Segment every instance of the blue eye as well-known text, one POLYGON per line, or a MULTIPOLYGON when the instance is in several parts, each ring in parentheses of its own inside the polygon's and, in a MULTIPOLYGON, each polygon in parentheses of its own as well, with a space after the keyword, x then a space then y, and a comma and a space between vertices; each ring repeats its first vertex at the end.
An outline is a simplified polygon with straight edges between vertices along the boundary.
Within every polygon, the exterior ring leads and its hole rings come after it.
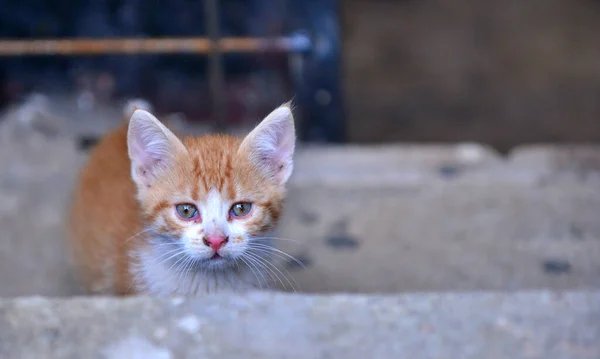
POLYGON ((232 217, 236 217, 238 218, 247 216, 250 213, 252 209, 252 203, 246 202, 238 202, 233 205, 230 210, 230 214, 232 217))
POLYGON ((176 210, 179 216, 184 219, 192 219, 196 217, 198 213, 197 209, 194 205, 185 203, 187 204, 177 204, 176 206, 176 210))

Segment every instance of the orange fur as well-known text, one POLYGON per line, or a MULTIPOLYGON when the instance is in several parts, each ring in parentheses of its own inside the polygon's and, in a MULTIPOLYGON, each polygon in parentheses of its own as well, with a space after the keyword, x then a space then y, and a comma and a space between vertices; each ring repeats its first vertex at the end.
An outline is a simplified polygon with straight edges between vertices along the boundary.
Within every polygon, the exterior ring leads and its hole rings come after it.
MULTIPOLYGON (((170 245, 187 250, 186 254, 196 259, 200 269, 208 259, 195 257, 194 248, 205 250, 202 243, 206 230, 224 232, 237 230, 225 246, 240 246, 222 258, 231 258, 224 265, 211 269, 216 273, 238 273, 233 269, 246 261, 236 259, 243 255, 255 236, 259 236, 274 226, 279 218, 285 193, 285 180, 281 181, 262 169, 255 154, 256 146, 242 145, 243 139, 222 135, 180 138, 185 150, 173 151, 174 159, 168 168, 154 177, 151 184, 141 184, 132 179, 132 161, 128 155, 128 127, 123 125, 105 136, 92 152, 75 189, 68 224, 68 243, 76 270, 85 289, 90 293, 126 295, 130 294, 162 292, 150 289, 156 284, 152 282, 152 274, 142 275, 139 283, 134 269, 141 266, 139 256, 158 251, 161 245, 170 245), (215 214, 203 213, 195 220, 183 220, 176 215, 175 206, 180 203, 191 203, 201 208, 215 190, 224 207, 239 202, 251 202, 253 207, 249 218, 240 219, 229 216, 219 229, 202 220, 215 214)), ((172 293, 199 294, 199 284, 194 273, 188 284, 174 285, 172 293), (195 289, 190 287, 189 283, 195 283, 195 289)), ((174 260, 170 264, 178 268, 174 260)), ((167 271, 167 267, 155 270, 167 271)))

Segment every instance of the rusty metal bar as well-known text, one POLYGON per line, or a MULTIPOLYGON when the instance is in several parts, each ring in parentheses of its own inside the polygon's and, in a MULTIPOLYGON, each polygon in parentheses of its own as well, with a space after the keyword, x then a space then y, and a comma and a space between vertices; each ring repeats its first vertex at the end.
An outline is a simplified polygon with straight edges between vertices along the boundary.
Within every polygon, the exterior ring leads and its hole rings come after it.
POLYGON ((165 53, 178 53, 209 54, 217 48, 222 53, 288 52, 304 52, 309 50, 311 45, 309 39, 300 35, 287 36, 270 38, 238 37, 221 38, 216 43, 207 38, 201 37, 173 38, 127 38, 93 39, 63 39, 31 40, 0 40, 0 56, 53 55, 71 56, 76 55, 136 54, 165 53))

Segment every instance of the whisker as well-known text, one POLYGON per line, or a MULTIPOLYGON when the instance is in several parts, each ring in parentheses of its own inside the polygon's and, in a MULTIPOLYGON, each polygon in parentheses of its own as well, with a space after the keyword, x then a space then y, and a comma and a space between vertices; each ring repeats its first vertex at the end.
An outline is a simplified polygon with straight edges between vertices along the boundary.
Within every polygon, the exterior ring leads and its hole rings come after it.
POLYGON ((176 272, 176 276, 180 278, 180 284, 182 283, 185 278, 187 274, 187 267, 193 260, 193 258, 189 256, 186 256, 186 259, 176 272))
POLYGON ((135 277, 138 275, 134 275, 134 278, 132 278, 134 280, 130 280, 129 286, 128 287, 127 292, 130 292, 132 288, 133 288, 136 283, 136 279, 135 277))
MULTIPOLYGON (((172 264, 167 271, 170 272, 174 267, 178 265, 178 263, 182 261, 183 260, 185 264, 185 260, 189 257, 184 255, 172 264)), ((180 268, 176 268, 177 270, 175 272, 177 274, 179 270, 178 270, 180 268)))
MULTIPOLYGON (((200 277, 206 284, 209 280, 208 273, 208 268, 205 266, 202 271, 201 277, 200 277)), ((196 294, 198 290, 202 281, 201 279, 199 282, 198 280, 196 287, 195 292, 196 294)))
POLYGON ((151 228, 147 228, 135 234, 128 238, 120 244, 123 245, 137 237, 142 234, 153 231, 153 229, 151 228))
POLYGON ((257 265, 261 268, 264 269, 273 281, 279 281, 284 289, 286 289, 286 286, 278 275, 263 263, 259 260, 255 256, 248 252, 244 253, 244 254, 248 260, 252 260, 257 265))
POLYGON ((159 254, 155 259, 160 261, 156 264, 158 265, 162 264, 171 259, 175 257, 179 254, 183 254, 185 251, 185 249, 178 246, 176 246, 176 247, 159 254), (177 253, 175 254, 172 253, 177 253))
POLYGON ((271 266, 274 270, 278 272, 289 284, 294 292, 297 292, 297 290, 292 282, 293 281, 297 286, 298 284, 289 273, 286 270, 287 276, 282 272, 275 265, 261 257, 260 256, 260 255, 249 250, 249 251, 246 252, 247 255, 253 257, 258 260, 265 264, 265 267, 271 266), (291 280, 287 277, 291 277, 291 280))
POLYGON ((185 256, 182 256, 170 267, 168 271, 174 270, 174 275, 178 277, 180 277, 181 271, 183 267, 187 262, 189 259, 189 257, 184 255, 185 256), (181 264, 178 263, 182 262, 181 263, 181 264))
MULTIPOLYGON (((263 280, 266 287, 267 286, 268 287, 269 286, 269 282, 265 276, 264 275, 262 270, 261 269, 262 267, 259 262, 258 262, 252 258, 248 257, 245 258, 250 262, 253 263, 255 268, 257 272, 263 280)), ((270 277, 273 281, 275 279, 268 273, 267 273, 270 277)))
MULTIPOLYGON (((251 260, 255 263, 261 268, 266 269, 266 272, 272 281, 275 282, 276 280, 280 280, 279 277, 276 276, 276 274, 269 271, 269 268, 265 268, 264 264, 261 263, 261 261, 259 261, 253 256, 249 256, 245 259, 251 260)), ((265 281, 268 285, 268 283, 265 277, 265 281)), ((262 274, 262 270, 260 273, 262 274)))
POLYGON ((277 248, 260 243, 251 243, 250 242, 249 247, 251 247, 255 246, 255 249, 261 249, 268 250, 272 251, 277 254, 280 254, 280 257, 285 258, 286 257, 292 260, 296 263, 300 265, 303 269, 306 269, 305 265, 298 259, 295 257, 277 248))
MULTIPOLYGON (((196 287, 194 291, 195 294, 197 294, 201 284, 204 282, 204 283, 208 283, 210 279, 208 275, 209 275, 208 268, 209 267, 205 266, 202 268, 202 272, 196 275, 197 276, 201 279, 196 282, 196 287)), ((208 284, 206 288, 207 292, 208 290, 208 284)))
POLYGON ((257 236, 255 237, 251 237, 252 239, 259 240, 273 240, 288 241, 293 242, 293 243, 307 246, 307 243, 302 242, 294 239, 285 238, 277 237, 271 237, 257 236))
POLYGON ((267 250, 263 248, 250 247, 256 253, 261 253, 264 257, 263 259, 267 260, 274 259, 280 259, 284 261, 288 261, 288 258, 276 252, 267 250))
POLYGON ((207 267, 207 271, 208 273, 206 283, 206 293, 210 293, 210 279, 211 279, 210 275, 213 274, 214 274, 214 270, 207 267))
POLYGON ((198 293, 198 290, 201 282, 204 277, 203 272, 201 276, 198 272, 194 276, 192 283, 196 283, 193 293, 196 294, 198 293), (200 275, 200 279, 198 281, 197 279, 199 278, 196 278, 200 275))
POLYGON ((185 249, 177 247, 177 248, 172 249, 161 254, 155 259, 160 260, 157 264, 159 265, 164 263, 170 259, 176 257, 176 256, 185 252, 185 249), (172 255, 171 256, 172 253, 176 253, 172 255))
POLYGON ((194 273, 192 271, 193 267, 196 262, 196 259, 192 257, 190 257, 190 261, 187 262, 189 262, 185 267, 184 273, 189 276, 191 272, 191 274, 192 274, 188 285, 191 286, 195 277, 194 273))
POLYGON ((231 271, 231 279, 233 282, 236 278, 247 284, 248 284, 246 280, 244 280, 244 276, 240 273, 242 273, 242 267, 240 266, 240 262, 241 258, 237 257, 239 258, 234 259, 233 264, 235 266, 235 270, 231 271))
POLYGON ((188 267, 193 260, 194 259, 190 256, 188 256, 188 258, 181 267, 181 275, 186 276, 188 273, 188 267))
POLYGON ((258 277, 258 276, 250 264, 242 256, 240 257, 239 257, 248 267, 252 272, 256 278, 259 284, 261 291, 262 289, 262 283, 258 277))
POLYGON ((175 246, 178 244, 176 243, 171 242, 167 242, 165 243, 153 243, 151 244, 155 247, 171 246, 175 246))
MULTIPOLYGON (((258 253, 253 253, 254 255, 259 257, 267 264, 269 265, 282 275, 290 285, 295 292, 297 291, 294 285, 295 284, 298 288, 299 291, 300 287, 291 273, 284 268, 280 268, 285 272, 285 274, 274 264, 264 258, 260 257, 258 253), (293 281, 294 283, 291 282, 293 281)), ((252 254, 252 249, 250 251, 252 254)))

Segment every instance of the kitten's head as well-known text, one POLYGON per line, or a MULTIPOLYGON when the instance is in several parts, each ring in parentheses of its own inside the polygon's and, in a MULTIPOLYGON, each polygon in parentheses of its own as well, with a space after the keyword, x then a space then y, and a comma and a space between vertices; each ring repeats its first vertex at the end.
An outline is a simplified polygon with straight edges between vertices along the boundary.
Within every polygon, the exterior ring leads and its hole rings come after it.
POLYGON ((292 172, 295 135, 293 116, 289 105, 284 105, 273 111, 249 134, 242 139, 225 136, 188 137, 180 139, 151 114, 143 110, 136 110, 130 120, 128 132, 128 149, 131 162, 131 176, 137 187, 137 196, 141 207, 146 229, 153 233, 153 244, 160 246, 174 246, 173 258, 182 256, 193 259, 199 264, 214 268, 228 267, 247 251, 252 241, 274 225, 280 214, 286 183, 292 172))

